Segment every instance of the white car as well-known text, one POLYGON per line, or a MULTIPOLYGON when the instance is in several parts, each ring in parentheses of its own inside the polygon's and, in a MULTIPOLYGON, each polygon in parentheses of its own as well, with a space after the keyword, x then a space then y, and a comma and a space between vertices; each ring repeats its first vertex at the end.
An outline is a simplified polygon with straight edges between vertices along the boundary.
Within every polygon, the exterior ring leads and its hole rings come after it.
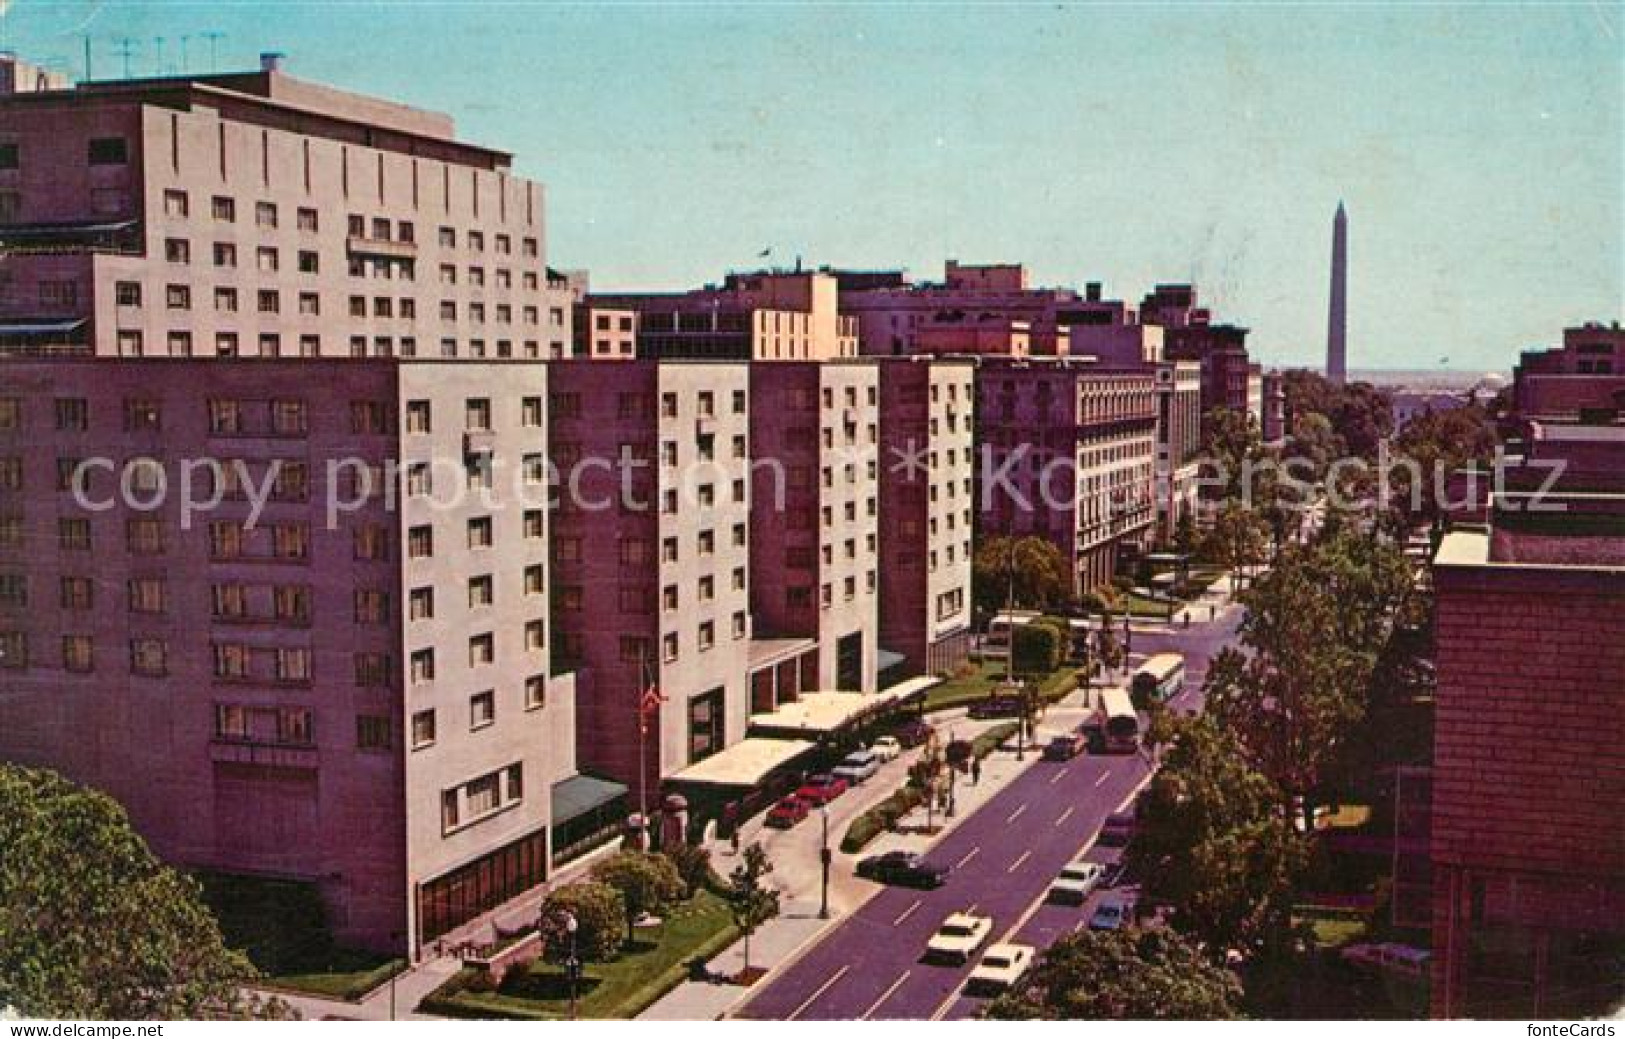
POLYGON ((970 993, 1004 991, 1017 984, 1032 967, 1037 951, 1031 946, 1007 943, 992 945, 966 981, 966 991, 970 993))
POLYGON ((1064 867, 1048 890, 1049 901, 1064 903, 1082 904, 1095 889, 1102 884, 1106 868, 1099 863, 1078 859, 1064 867))
POLYGON ((831 770, 833 775, 846 780, 850 784, 855 785, 863 782, 875 774, 881 766, 881 759, 870 750, 859 750, 851 753, 839 764, 831 770))
POLYGON ((967 913, 957 913, 949 916, 927 943, 926 953, 927 959, 964 963, 968 962, 972 956, 990 936, 993 924, 991 917, 978 916, 967 913))
POLYGON ((890 762, 899 757, 902 751, 902 745, 896 737, 888 736, 882 736, 874 741, 868 750, 882 762, 890 762))

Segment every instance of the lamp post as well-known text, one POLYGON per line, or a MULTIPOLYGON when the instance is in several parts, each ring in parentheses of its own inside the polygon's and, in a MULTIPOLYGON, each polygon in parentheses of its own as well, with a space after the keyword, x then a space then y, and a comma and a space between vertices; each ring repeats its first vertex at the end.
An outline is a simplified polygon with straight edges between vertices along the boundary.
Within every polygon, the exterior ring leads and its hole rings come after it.
POLYGON ((820 854, 821 868, 821 889, 819 919, 824 920, 829 919, 829 905, 828 900, 830 869, 832 860, 832 854, 829 844, 829 824, 827 804, 820 804, 822 831, 820 854))
POLYGON ((573 914, 567 912, 564 917, 564 926, 569 938, 569 954, 565 966, 570 988, 569 1016, 572 1021, 577 1018, 578 983, 581 965, 578 956, 577 938, 579 923, 573 914))

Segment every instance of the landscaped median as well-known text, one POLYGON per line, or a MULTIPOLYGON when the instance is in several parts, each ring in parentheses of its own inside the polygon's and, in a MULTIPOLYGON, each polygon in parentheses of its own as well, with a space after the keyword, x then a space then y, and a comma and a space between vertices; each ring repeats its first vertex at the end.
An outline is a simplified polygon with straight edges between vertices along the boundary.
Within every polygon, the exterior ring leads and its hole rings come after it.
MULTIPOLYGON (((924 792, 910 781, 905 783, 885 799, 852 820, 840 844, 840 851, 845 854, 856 854, 882 833, 887 832, 906 814, 924 802, 924 792)), ((1017 732, 1017 723, 1012 721, 995 726, 971 740, 971 752, 976 759, 984 758, 1017 732)))
MULTIPOLYGON (((725 900, 711 891, 703 888, 690 899, 670 908, 659 927, 640 929, 638 940, 612 960, 585 964, 578 986, 577 1017, 588 1019, 628 1019, 636 1016, 687 977, 690 961, 709 961, 740 937, 725 900)), ((538 961, 510 973, 495 991, 476 991, 477 971, 464 968, 422 1001, 420 1008, 424 1013, 460 1018, 527 1020, 559 1020, 570 1016, 570 985, 563 966, 538 961)))

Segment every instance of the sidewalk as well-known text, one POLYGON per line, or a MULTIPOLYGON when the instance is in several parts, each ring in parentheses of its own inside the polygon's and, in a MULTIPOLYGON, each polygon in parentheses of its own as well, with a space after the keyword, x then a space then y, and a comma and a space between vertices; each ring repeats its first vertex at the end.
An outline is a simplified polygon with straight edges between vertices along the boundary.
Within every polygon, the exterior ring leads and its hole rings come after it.
MULTIPOLYGON (((833 854, 829 889, 830 919, 818 920, 821 874, 817 853, 821 835, 820 820, 816 815, 794 829, 764 837, 759 821, 747 825, 741 835, 741 847, 759 840, 768 849, 776 867, 768 880, 782 890, 783 912, 758 930, 751 941, 751 963, 770 972, 750 987, 685 981, 646 1010, 638 1020, 688 1021, 720 1019, 765 986, 817 939, 881 890, 881 886, 854 877, 855 860, 898 849, 925 852, 1041 757, 1041 746, 1051 733, 1076 726, 1084 716, 1084 694, 1080 689, 1049 709, 1039 723, 1035 746, 1028 746, 1019 762, 1012 749, 998 749, 983 760, 979 784, 956 783, 954 817, 932 813, 932 830, 926 831, 927 813, 920 807, 901 819, 897 831, 883 833, 856 855, 844 855, 837 848, 850 820, 897 789, 917 751, 887 766, 888 771, 866 783, 862 800, 846 795, 831 806, 829 838, 833 854), (791 842, 797 835, 811 839, 791 842)), ((970 739, 1003 721, 970 721, 961 710, 937 714, 931 719, 943 738, 970 739)), ((732 975, 743 966, 742 941, 725 950, 706 965, 712 972, 732 975)), ((725 845, 713 848, 713 866, 725 876, 736 858, 725 845)))

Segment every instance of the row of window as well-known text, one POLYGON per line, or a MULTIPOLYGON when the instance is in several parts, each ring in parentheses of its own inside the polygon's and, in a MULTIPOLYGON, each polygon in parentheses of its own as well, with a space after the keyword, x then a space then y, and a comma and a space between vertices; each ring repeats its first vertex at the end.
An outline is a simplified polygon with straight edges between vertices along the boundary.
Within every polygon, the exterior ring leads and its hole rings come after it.
MULTIPOLYGON (((434 707, 414 712, 411 721, 411 746, 413 750, 420 750, 436 744, 439 732, 439 712, 434 707)), ((469 731, 479 731, 496 723, 496 696, 494 690, 485 690, 469 696, 468 725, 469 731)), ((529 712, 546 706, 546 677, 541 675, 532 675, 524 681, 524 709, 529 712)))
MULTIPOLYGON (((179 189, 165 189, 163 196, 164 213, 168 217, 182 219, 190 217, 190 197, 187 191, 179 189)), ((235 223, 237 214, 237 200, 231 197, 215 195, 210 198, 210 217, 217 222, 235 223)), ((254 209, 255 227, 272 231, 279 226, 279 208, 276 202, 261 200, 255 202, 254 209)), ((313 233, 319 230, 319 213, 314 207, 298 207, 296 213, 296 226, 299 231, 313 233)))
MULTIPOLYGON (((128 640, 128 668, 130 674, 143 677, 165 677, 168 673, 168 646, 166 640, 153 637, 139 637, 128 640)), ((62 670, 86 674, 95 670, 95 644, 93 636, 86 634, 66 634, 60 640, 62 670)), ((20 631, 0 631, 0 669, 22 670, 41 665, 31 654, 31 642, 27 633, 20 631)))
MULTIPOLYGON (((434 646, 409 652, 409 678, 412 684, 422 684, 434 681, 437 673, 437 651, 434 646)), ((483 667, 496 663, 496 642, 494 633, 484 632, 467 637, 467 662, 469 667, 483 667)), ((524 621, 523 634, 523 652, 541 651, 545 646, 546 621, 540 618, 524 621)))
MULTIPOLYGON (((553 538, 552 547, 555 563, 577 563, 583 561, 582 538, 572 535, 560 535, 553 538)), ((646 545, 637 539, 626 539, 622 542, 621 558, 623 563, 642 562, 646 552, 646 545)), ((713 555, 716 550, 715 530, 703 529, 695 534, 696 553, 702 557, 713 555)), ((668 536, 662 539, 660 559, 664 564, 680 562, 680 545, 678 536, 668 536)), ((731 529, 731 542, 734 547, 743 548, 748 544, 747 526, 743 523, 735 523, 731 529)))

